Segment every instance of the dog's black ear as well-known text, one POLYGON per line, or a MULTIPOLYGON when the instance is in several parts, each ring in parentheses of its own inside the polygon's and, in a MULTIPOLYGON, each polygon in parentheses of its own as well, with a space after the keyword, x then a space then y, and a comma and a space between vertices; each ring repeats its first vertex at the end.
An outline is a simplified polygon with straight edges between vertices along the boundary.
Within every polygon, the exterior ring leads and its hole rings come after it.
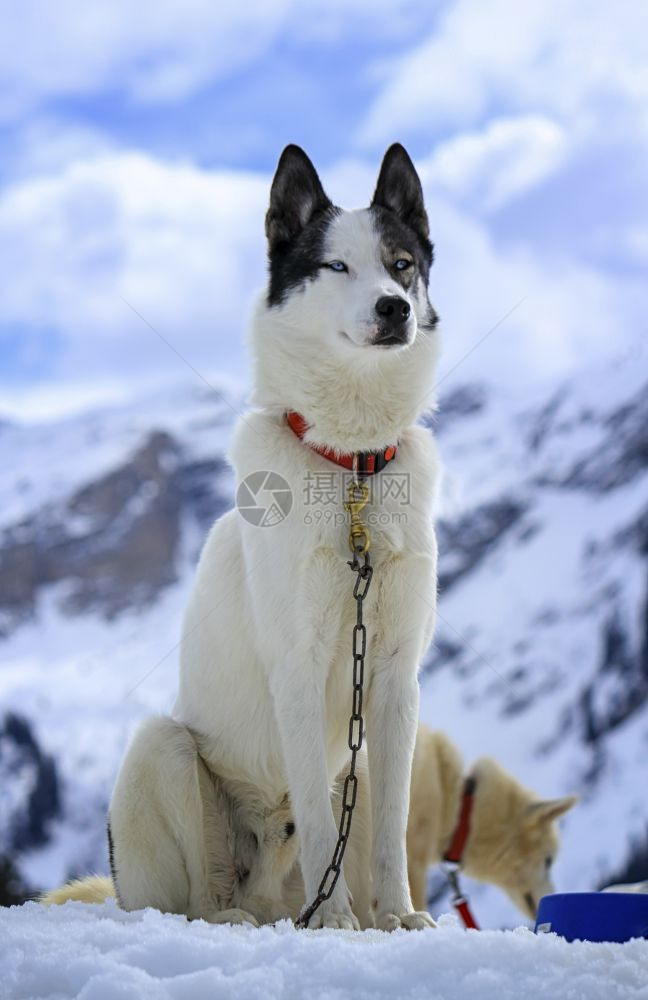
POLYGON ((426 241, 429 237, 429 226, 420 179, 409 155, 401 144, 395 143, 387 150, 382 163, 372 204, 391 210, 407 225, 426 241))
POLYGON ((266 215, 265 228, 270 250, 274 250, 280 244, 288 244, 295 239, 316 213, 331 207, 332 203, 325 193, 315 168, 306 154, 299 146, 292 144, 283 149, 271 187, 269 208, 266 215))

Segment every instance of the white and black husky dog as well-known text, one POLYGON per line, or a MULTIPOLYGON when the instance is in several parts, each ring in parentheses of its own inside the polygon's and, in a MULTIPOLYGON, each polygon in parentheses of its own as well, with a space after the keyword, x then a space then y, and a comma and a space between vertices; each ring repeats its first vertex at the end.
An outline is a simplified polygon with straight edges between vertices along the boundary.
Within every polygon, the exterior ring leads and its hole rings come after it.
POLYGON ((332 205, 306 153, 292 144, 283 151, 272 185, 266 225, 269 253, 269 286, 254 315, 251 338, 255 369, 253 407, 238 423, 229 456, 239 482, 255 473, 274 472, 289 484, 294 499, 289 515, 262 528, 233 508, 214 525, 204 546, 183 629, 179 694, 171 717, 148 720, 136 735, 123 763, 110 806, 113 876, 120 903, 129 910, 149 905, 213 921, 276 918, 292 906, 286 876, 298 855, 303 881, 301 903, 313 899, 336 844, 338 819, 330 792, 349 759, 347 740, 352 697, 352 631, 356 616, 342 488, 332 500, 335 517, 313 518, 303 503, 306 478, 345 471, 354 455, 374 481, 387 473, 409 477, 408 506, 395 491, 374 489, 363 516, 370 526, 374 576, 364 609, 368 638, 364 701, 370 794, 354 819, 356 841, 333 893, 311 918, 310 927, 422 928, 433 923, 427 913, 414 913, 408 883, 406 837, 411 766, 418 720, 418 666, 433 634, 436 591, 436 548, 432 517, 438 464, 430 433, 415 422, 432 400, 437 318, 427 294, 432 251, 420 180, 404 147, 395 144, 386 152, 370 208, 348 212, 332 205), (366 848, 357 847, 364 833, 371 839, 366 848))

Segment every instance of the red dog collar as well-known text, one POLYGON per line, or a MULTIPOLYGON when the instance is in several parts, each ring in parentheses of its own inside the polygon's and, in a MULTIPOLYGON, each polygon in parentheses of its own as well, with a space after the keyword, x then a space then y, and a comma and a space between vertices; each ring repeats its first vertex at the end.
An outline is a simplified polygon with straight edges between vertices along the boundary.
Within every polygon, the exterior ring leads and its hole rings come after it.
MULTIPOLYGON (((328 460, 350 470, 355 470, 361 478, 378 473, 391 461, 395 458, 397 451, 396 446, 389 446, 380 451, 368 451, 352 453, 342 453, 326 446, 313 445, 307 442, 308 446, 328 460)), ((303 416, 295 411, 287 411, 286 416, 287 422, 291 429, 302 440, 309 426, 303 416)))

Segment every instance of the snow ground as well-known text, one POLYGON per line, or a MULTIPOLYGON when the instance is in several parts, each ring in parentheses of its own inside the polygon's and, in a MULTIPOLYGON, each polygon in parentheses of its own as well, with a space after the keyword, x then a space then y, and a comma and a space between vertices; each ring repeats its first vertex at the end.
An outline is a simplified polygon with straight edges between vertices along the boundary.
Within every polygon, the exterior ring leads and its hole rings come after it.
POLYGON ((636 940, 623 944, 568 943, 552 935, 535 936, 530 930, 467 932, 459 928, 454 917, 445 915, 436 931, 386 934, 381 932, 297 931, 287 922, 266 928, 215 926, 149 910, 125 914, 112 900, 98 906, 71 902, 51 909, 32 903, 0 911, 0 999, 31 998, 114 1000, 219 1000, 257 998, 325 998, 329 1000, 392 998, 438 1000, 518 1000, 522 993, 533 1000, 611 1000, 648 997, 648 941, 636 940))

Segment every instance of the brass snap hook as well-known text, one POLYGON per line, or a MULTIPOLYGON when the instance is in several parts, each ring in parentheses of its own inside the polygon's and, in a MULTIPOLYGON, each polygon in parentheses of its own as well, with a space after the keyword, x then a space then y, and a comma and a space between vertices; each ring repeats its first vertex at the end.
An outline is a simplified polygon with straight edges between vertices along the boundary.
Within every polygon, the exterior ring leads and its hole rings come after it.
POLYGON ((350 516, 349 546, 353 553, 364 554, 368 550, 370 543, 370 537, 368 529, 364 524, 361 518, 360 513, 369 501, 369 489, 367 483, 351 480, 348 489, 348 499, 343 503, 350 516))

